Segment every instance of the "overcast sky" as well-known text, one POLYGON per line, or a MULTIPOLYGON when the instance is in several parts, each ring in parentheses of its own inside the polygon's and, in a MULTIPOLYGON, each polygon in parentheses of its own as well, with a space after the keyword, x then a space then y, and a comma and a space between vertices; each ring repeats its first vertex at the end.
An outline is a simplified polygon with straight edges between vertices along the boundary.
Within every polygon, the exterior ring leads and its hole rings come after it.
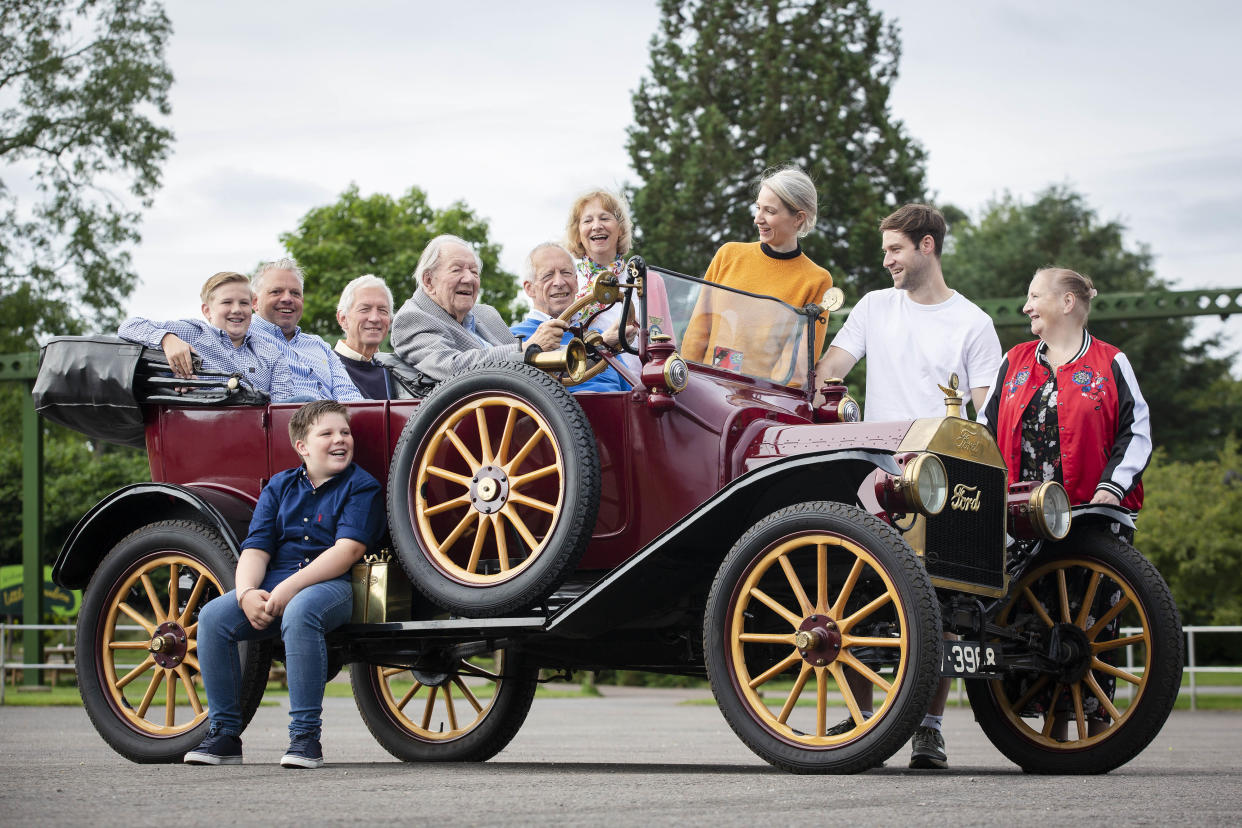
MULTIPOLYGON (((633 178, 624 148, 633 91, 648 68, 647 44, 659 20, 655 2, 505 2, 255 2, 171 0, 168 9, 175 28, 167 56, 176 78, 172 93, 175 148, 134 258, 143 283, 130 300, 129 312, 159 318, 197 314, 199 285, 215 270, 250 271, 259 260, 281 255, 278 235, 356 181, 364 195, 421 187, 438 208, 460 199, 489 220, 506 269, 517 273, 523 256, 535 243, 560 236, 571 199, 588 186, 616 187, 633 178)), ((891 111, 928 150, 928 179, 936 198, 977 214, 987 200, 1006 191, 1026 199, 1051 183, 1069 183, 1105 218, 1124 221, 1129 243, 1148 242, 1156 256, 1158 274, 1184 288, 1242 285, 1237 253, 1242 217, 1242 114, 1236 82, 1242 74, 1242 6, 1222 0, 1164 2, 963 0, 936 4, 913 0, 876 0, 871 4, 900 25, 904 53, 891 111)), ((1214 317, 1199 324, 1202 335, 1225 330, 1233 350, 1242 349, 1242 319, 1223 324, 1214 317)), ((392 284, 399 303, 411 287, 392 284)))

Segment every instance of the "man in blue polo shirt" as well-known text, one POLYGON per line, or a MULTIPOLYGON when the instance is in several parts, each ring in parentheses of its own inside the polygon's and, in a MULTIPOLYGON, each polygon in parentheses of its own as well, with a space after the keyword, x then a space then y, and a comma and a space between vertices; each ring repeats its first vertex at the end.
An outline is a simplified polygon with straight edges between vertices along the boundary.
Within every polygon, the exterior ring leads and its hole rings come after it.
POLYGON ((259 497, 236 569, 235 589, 207 603, 199 613, 197 654, 209 705, 210 726, 206 738, 183 758, 187 764, 242 764, 241 675, 237 642, 279 637, 284 641, 290 705, 290 747, 280 761, 285 768, 316 768, 324 764, 320 742, 322 705, 327 669, 325 634, 347 622, 353 610, 349 568, 382 538, 385 513, 382 490, 375 478, 353 463, 353 443, 347 407, 335 401, 316 401, 299 408, 289 423, 290 440, 305 463, 274 475, 259 497))
POLYGON ((289 363, 295 392, 300 400, 331 399, 342 401, 357 401, 363 398, 340 361, 322 338, 302 331, 299 326, 303 313, 304 274, 296 261, 288 257, 260 265, 251 282, 256 313, 252 325, 253 332, 275 345, 289 363))

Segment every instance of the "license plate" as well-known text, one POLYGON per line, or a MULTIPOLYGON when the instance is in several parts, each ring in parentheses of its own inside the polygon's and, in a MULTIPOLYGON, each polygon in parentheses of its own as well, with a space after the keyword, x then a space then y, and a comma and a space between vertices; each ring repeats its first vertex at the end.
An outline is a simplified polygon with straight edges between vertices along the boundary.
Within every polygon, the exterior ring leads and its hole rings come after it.
POLYGON ((970 677, 998 677, 1003 669, 1002 651, 999 646, 968 641, 944 641, 944 646, 941 676, 970 677))

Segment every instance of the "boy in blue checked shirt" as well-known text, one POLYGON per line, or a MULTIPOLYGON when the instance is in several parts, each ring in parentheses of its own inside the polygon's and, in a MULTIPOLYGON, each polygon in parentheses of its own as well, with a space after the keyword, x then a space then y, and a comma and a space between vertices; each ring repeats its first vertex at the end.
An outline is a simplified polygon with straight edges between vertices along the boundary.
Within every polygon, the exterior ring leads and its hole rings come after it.
POLYGON ((153 321, 138 317, 130 317, 118 328, 118 335, 129 341, 163 350, 175 377, 193 378, 192 353, 198 353, 206 370, 241 374, 246 381, 275 401, 287 399, 294 396, 292 376, 286 358, 272 343, 250 332, 253 315, 253 296, 248 277, 236 272, 220 272, 209 278, 201 290, 203 321, 196 319, 153 321))
POLYGON ((189 764, 242 764, 241 674, 237 642, 279 637, 284 641, 290 706, 290 745, 280 764, 289 768, 318 768, 324 763, 320 744, 322 703, 327 675, 326 634, 350 620, 353 607, 349 570, 383 535, 385 512, 381 488, 375 478, 353 463, 353 441, 346 406, 326 399, 303 405, 289 423, 290 439, 305 464, 275 474, 260 495, 236 570, 235 589, 207 603, 199 613, 197 654, 208 700, 210 725, 206 738, 183 758, 189 764))

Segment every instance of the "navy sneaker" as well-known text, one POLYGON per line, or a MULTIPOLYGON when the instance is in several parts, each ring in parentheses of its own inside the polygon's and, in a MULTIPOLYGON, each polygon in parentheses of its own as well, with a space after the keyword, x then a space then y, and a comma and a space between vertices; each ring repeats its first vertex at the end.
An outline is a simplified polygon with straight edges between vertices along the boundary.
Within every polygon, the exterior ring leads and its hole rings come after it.
POLYGON ((320 741, 308 734, 292 735, 290 745, 280 762, 282 767, 312 769, 321 767, 324 763, 320 741))
POLYGON ((183 762, 187 764, 208 765, 242 765, 242 742, 238 735, 220 733, 213 724, 204 740, 195 749, 184 755, 183 762))

